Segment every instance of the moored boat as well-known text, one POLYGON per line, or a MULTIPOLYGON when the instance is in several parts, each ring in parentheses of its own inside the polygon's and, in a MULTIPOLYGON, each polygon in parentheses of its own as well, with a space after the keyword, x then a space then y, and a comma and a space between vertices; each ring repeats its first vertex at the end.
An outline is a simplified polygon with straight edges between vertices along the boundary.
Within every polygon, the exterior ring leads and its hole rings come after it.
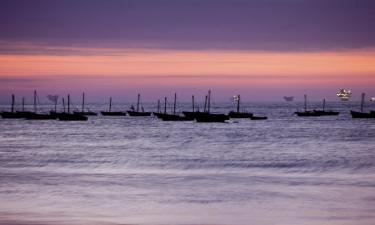
POLYGON ((237 107, 236 111, 230 111, 228 115, 229 115, 230 118, 251 118, 253 115, 253 113, 244 112, 240 112, 240 95, 238 95, 233 97, 234 99, 237 103, 237 107))
POLYGON ((141 109, 142 107, 142 111, 138 110, 140 109, 140 94, 138 94, 137 103, 136 109, 135 110, 133 106, 132 105, 131 110, 127 111, 128 115, 131 116, 151 116, 151 112, 145 112, 142 106, 141 109))
POLYGON ((300 112, 299 111, 295 112, 296 115, 300 117, 314 117, 321 116, 318 112, 314 111, 308 111, 307 108, 307 96, 305 93, 304 98, 304 111, 300 112))
POLYGON ((112 97, 110 97, 109 108, 109 110, 107 111, 101 111, 101 114, 104 116, 126 116, 126 113, 121 111, 111 111, 112 107, 112 97))
POLYGON ((365 93, 362 93, 361 97, 361 101, 360 112, 351 110, 351 114, 352 118, 375 118, 375 114, 372 113, 373 111, 366 113, 368 112, 363 112, 364 102, 365 97, 365 93))
POLYGON ((210 106, 211 92, 210 90, 208 91, 207 112, 196 114, 196 116, 195 118, 197 122, 225 122, 225 121, 230 119, 228 115, 222 114, 216 114, 210 113, 210 106))
POLYGON ((78 115, 91 116, 97 116, 97 113, 89 110, 87 111, 85 111, 85 94, 83 91, 82 98, 82 106, 81 111, 75 111, 72 113, 78 115))

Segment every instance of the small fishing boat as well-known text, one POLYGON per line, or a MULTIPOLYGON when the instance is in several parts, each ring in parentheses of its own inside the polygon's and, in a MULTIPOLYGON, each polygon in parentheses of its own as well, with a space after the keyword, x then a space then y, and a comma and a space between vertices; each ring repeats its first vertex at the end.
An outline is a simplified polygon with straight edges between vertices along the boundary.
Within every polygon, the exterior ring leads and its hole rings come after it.
POLYGON ((196 114, 196 116, 195 118, 197 122, 225 122, 225 121, 230 119, 228 115, 222 114, 214 114, 210 113, 210 106, 211 92, 209 89, 208 93, 207 110, 207 112, 196 114))
POLYGON ((126 113, 121 111, 111 111, 112 107, 112 97, 110 97, 109 108, 109 110, 107 111, 101 111, 101 114, 104 116, 126 116, 126 113))
POLYGON ((352 118, 375 118, 374 114, 371 112, 368 113, 364 112, 363 111, 365 95, 365 93, 362 93, 361 98, 361 103, 360 112, 356 111, 351 111, 351 114, 352 118))
MULTIPOLYGON (((198 108, 198 110, 195 109, 195 102, 194 95, 192 95, 192 109, 191 113, 190 111, 183 111, 184 116, 193 120, 196 119, 197 116, 203 113, 204 112, 200 112, 198 108)), ((204 111, 206 111, 207 97, 206 95, 205 97, 205 104, 204 111)))
POLYGON ((151 112, 145 112, 143 108, 144 107, 140 107, 142 108, 142 111, 139 111, 140 105, 140 94, 138 94, 137 103, 136 109, 135 110, 133 106, 131 106, 131 110, 127 111, 128 115, 131 116, 151 116, 151 112))
POLYGON ((244 112, 240 112, 240 95, 236 95, 238 96, 234 96, 233 98, 237 103, 237 110, 235 111, 230 111, 229 113, 229 117, 232 118, 251 118, 253 115, 253 113, 244 112))
POLYGON ((2 118, 9 119, 19 119, 24 117, 21 117, 19 113, 15 112, 15 97, 13 93, 11 97, 12 98, 11 107, 11 111, 3 111, 0 113, 2 118))
POLYGON ((296 115, 300 117, 316 117, 321 115, 315 111, 307 111, 307 96, 305 93, 304 98, 304 110, 306 111, 300 112, 299 111, 295 112, 296 115))
POLYGON ((36 90, 34 90, 34 99, 33 103, 34 107, 34 112, 27 113, 25 116, 25 119, 30 120, 51 120, 56 119, 55 117, 50 115, 51 114, 38 113, 37 104, 38 97, 37 94, 36 90))
POLYGON ((25 99, 23 96, 22 101, 22 111, 16 111, 20 118, 24 118, 28 117, 32 114, 34 113, 30 111, 25 111, 25 99))
POLYGON ((58 113, 54 115, 56 115, 58 120, 63 121, 87 121, 88 119, 88 117, 83 115, 78 114, 70 113, 70 96, 68 93, 68 102, 67 113, 63 112, 64 113, 58 113))
MULTIPOLYGON (((163 120, 164 121, 190 121, 194 120, 194 118, 190 118, 185 116, 181 116, 177 114, 176 113, 176 106, 177 96, 175 92, 174 101, 173 114, 160 114, 159 118, 163 120)), ((166 102, 166 97, 165 100, 166 102)))
POLYGON ((78 115, 91 116, 97 116, 97 113, 89 110, 87 111, 85 111, 85 93, 83 93, 82 96, 82 107, 81 111, 74 111, 73 113, 78 115))
POLYGON ((335 111, 325 111, 325 107, 326 101, 324 98, 323 103, 323 105, 322 110, 312 110, 317 113, 321 116, 334 116, 339 115, 339 112, 335 111))
POLYGON ((265 120, 269 118, 265 116, 264 116, 253 116, 249 119, 254 120, 265 120))

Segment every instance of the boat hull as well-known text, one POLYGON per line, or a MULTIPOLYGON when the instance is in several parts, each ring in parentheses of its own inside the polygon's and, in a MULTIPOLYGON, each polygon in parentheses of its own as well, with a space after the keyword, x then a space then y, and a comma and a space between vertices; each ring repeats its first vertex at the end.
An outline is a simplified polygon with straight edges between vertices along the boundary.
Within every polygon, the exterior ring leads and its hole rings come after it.
POLYGON ((101 111, 101 115, 106 116, 126 116, 126 113, 124 112, 109 112, 101 111))
POLYGON ((169 114, 161 114, 157 117, 163 120, 164 121, 192 121, 195 119, 193 118, 189 118, 184 116, 169 114))
POLYGON ((253 113, 243 113, 231 111, 232 112, 228 112, 230 113, 228 114, 230 118, 249 118, 253 117, 253 113))
POLYGON ((320 114, 314 111, 306 111, 302 112, 295 112, 296 115, 300 117, 316 117, 321 116, 320 114))
POLYGON ((89 118, 83 115, 75 114, 65 113, 61 113, 57 116, 58 120, 63 121, 87 121, 88 119, 89 118))
POLYGON ((265 116, 264 116, 253 116, 249 119, 254 120, 265 120, 269 118, 265 116))
POLYGON ((202 113, 198 115, 197 114, 196 118, 195 118, 197 122, 225 122, 225 121, 230 119, 228 115, 222 114, 216 114, 202 113))
POLYGON ((375 118, 375 115, 371 113, 367 113, 354 111, 351 111, 351 114, 352 118, 375 118))
POLYGON ((325 111, 319 110, 315 110, 313 111, 317 113, 321 116, 335 116, 339 115, 339 112, 333 111, 325 111))
POLYGON ((141 112, 131 111, 127 111, 128 115, 131 116, 151 116, 151 112, 141 112))

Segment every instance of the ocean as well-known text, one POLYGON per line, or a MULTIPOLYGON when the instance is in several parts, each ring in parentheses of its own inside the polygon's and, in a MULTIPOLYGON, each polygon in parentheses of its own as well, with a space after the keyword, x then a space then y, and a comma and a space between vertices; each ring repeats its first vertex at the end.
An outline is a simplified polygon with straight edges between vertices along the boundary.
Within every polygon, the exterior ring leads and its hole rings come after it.
MULTIPOLYGON (((375 119, 351 119, 349 110, 359 108, 359 102, 345 102, 327 102, 327 110, 332 109, 340 111, 340 116, 299 118, 292 113, 298 109, 302 110, 303 102, 244 102, 243 107, 256 114, 268 116, 268 120, 253 121, 248 119, 231 120, 227 123, 197 123, 192 121, 164 122, 154 117, 141 118, 129 117, 90 117, 88 121, 78 122, 11 120, 0 118, 0 225, 102 225, 136 224, 143 225, 314 225, 375 225, 375 119)), ((227 112, 235 108, 232 102, 214 104, 213 112, 227 112)), ((94 103, 87 105, 94 111, 107 110, 107 104, 94 103)), ((145 110, 156 111, 156 104, 144 104, 145 110)), ((180 103, 178 109, 190 110, 190 103, 180 103)), ((313 102, 309 104, 313 108, 321 107, 321 102, 313 102)), ((124 110, 128 108, 128 104, 115 106, 124 110)), ((46 111, 53 106, 41 105, 42 110, 46 111)), ((365 110, 375 110, 374 103, 365 110)), ((9 109, 8 105, 1 105, 1 109, 9 109)))

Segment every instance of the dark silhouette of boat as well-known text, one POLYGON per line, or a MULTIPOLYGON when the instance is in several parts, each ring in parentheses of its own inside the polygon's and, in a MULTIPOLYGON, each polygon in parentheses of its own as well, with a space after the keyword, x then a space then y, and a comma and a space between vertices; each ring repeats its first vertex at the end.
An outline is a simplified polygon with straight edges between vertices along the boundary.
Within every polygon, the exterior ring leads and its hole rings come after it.
POLYGON ((97 116, 97 113, 89 110, 87 111, 85 111, 85 94, 83 91, 82 98, 82 106, 81 111, 74 111, 73 114, 88 116, 97 116))
POLYGON ((335 111, 325 111, 325 107, 326 101, 324 98, 323 103, 323 105, 322 110, 312 110, 317 113, 321 116, 334 116, 339 115, 339 112, 335 111))
POLYGON ((14 94, 12 94, 11 99, 12 99, 11 106, 11 111, 3 111, 0 113, 2 118, 9 119, 16 119, 25 118, 23 117, 22 117, 19 113, 15 112, 15 98, 14 94))
POLYGON ((365 95, 365 93, 362 93, 361 98, 361 103, 360 112, 356 111, 351 111, 351 114, 352 118, 375 118, 374 114, 372 113, 373 111, 368 113, 364 112, 363 111, 365 95))
POLYGON ((190 111, 184 111, 182 112, 186 118, 188 118, 192 120, 196 119, 197 116, 201 114, 206 113, 205 111, 206 111, 207 100, 207 96, 205 96, 205 99, 204 112, 200 112, 198 108, 198 110, 195 109, 195 102, 194 95, 192 95, 192 109, 191 113, 190 111))
POLYGON ((112 105, 112 97, 110 97, 109 110, 107 111, 101 111, 101 114, 104 116, 126 116, 126 113, 121 111, 111 111, 112 105))
POLYGON ((63 121, 87 121, 88 119, 88 117, 84 115, 78 114, 70 113, 70 95, 68 94, 67 112, 65 112, 65 109, 63 113, 56 113, 55 116, 56 116, 58 120, 63 121))
POLYGON ((307 96, 305 93, 304 98, 304 110, 306 111, 300 112, 295 112, 296 115, 300 117, 316 117, 321 115, 315 111, 307 111, 307 96))
POLYGON ((22 111, 16 111, 20 118, 26 118, 30 116, 30 115, 34 113, 30 111, 25 111, 25 99, 23 96, 22 101, 22 111))
POLYGON ((254 120, 265 120, 269 118, 265 116, 264 116, 253 116, 249 119, 254 120))
POLYGON ((27 113, 24 115, 26 120, 51 120, 56 119, 55 117, 49 114, 39 113, 38 114, 37 102, 38 98, 36 90, 34 90, 34 99, 33 97, 34 112, 27 113))
POLYGON ((157 106, 157 111, 152 113, 153 115, 158 117, 158 115, 162 114, 160 110, 160 99, 158 99, 157 106))
POLYGON ((230 119, 228 115, 222 114, 214 114, 210 113, 210 104, 211 94, 211 90, 209 90, 208 93, 207 107, 207 112, 199 113, 195 115, 195 118, 197 122, 225 122, 225 121, 230 119))
POLYGON ((137 103, 136 109, 135 110, 133 106, 131 106, 131 110, 127 111, 128 115, 131 116, 151 116, 151 112, 145 112, 143 108, 144 107, 140 107, 142 108, 142 111, 139 111, 140 105, 140 94, 138 94, 137 103))
MULTIPOLYGON (((190 121, 194 120, 194 118, 190 118, 185 116, 183 116, 176 114, 176 106, 177 96, 175 92, 174 101, 173 114, 169 114, 165 113, 164 114, 160 114, 158 118, 162 119, 164 121, 190 121)), ((165 101, 166 103, 166 99, 165 97, 165 101)))
POLYGON ((234 96, 234 98, 237 102, 237 107, 236 111, 230 111, 229 113, 229 117, 232 118, 251 118, 253 115, 253 113, 244 112, 240 112, 240 95, 236 95, 238 96, 234 96))

